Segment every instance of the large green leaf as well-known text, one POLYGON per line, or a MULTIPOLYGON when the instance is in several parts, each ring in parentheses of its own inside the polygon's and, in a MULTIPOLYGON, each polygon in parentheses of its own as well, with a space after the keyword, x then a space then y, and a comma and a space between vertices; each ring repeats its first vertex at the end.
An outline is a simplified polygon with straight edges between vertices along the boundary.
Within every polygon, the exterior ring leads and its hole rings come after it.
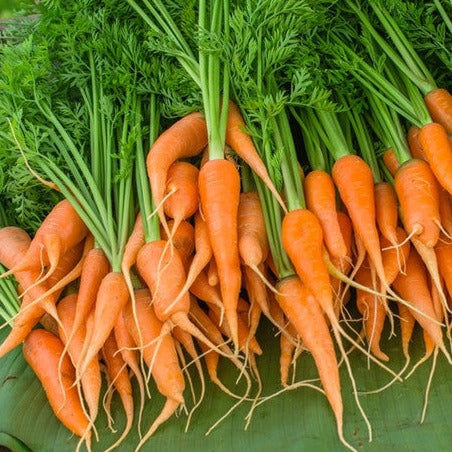
MULTIPOLYGON (((147 444, 144 450, 155 451, 229 451, 234 450, 263 451, 286 450, 321 451, 345 450, 338 441, 333 416, 324 396, 312 389, 302 388, 282 394, 257 408, 248 431, 244 431, 244 418, 249 408, 249 402, 238 409, 207 437, 203 434, 234 402, 209 383, 203 404, 194 415, 188 432, 184 433, 186 417, 183 413, 164 424, 147 444)), ((450 366, 440 356, 433 383, 427 417, 423 425, 419 423, 425 388, 432 361, 419 368, 413 376, 403 383, 396 383, 383 393, 359 397, 371 421, 374 432, 373 443, 368 443, 366 427, 355 406, 346 372, 341 368, 345 410, 345 437, 358 449, 373 451, 390 450, 396 448, 400 451, 450 450, 451 386, 450 366)), ((43 390, 24 360, 19 347, 0 361, 0 441, 15 451, 30 449, 34 451, 74 451, 78 440, 57 421, 47 403, 43 390)), ((280 389, 279 374, 278 342, 268 324, 264 323, 268 331, 261 331, 259 338, 265 352, 258 360, 266 395, 280 389)), ((368 371, 366 358, 357 353, 352 353, 351 360, 360 390, 372 390, 390 381, 388 374, 372 365, 368 371)), ((100 438, 99 443, 94 443, 93 451, 103 450, 117 438, 124 424, 124 418, 116 395, 112 407, 118 433, 113 434, 108 430, 104 412, 96 423, 100 438)), ((162 407, 163 401, 152 384, 151 390, 154 395, 146 404, 143 428, 149 425, 162 407)), ((398 337, 383 343, 383 348, 391 357, 391 365, 394 370, 403 366, 398 337)), ((299 360, 298 373, 301 378, 312 378, 316 376, 312 358, 307 353, 299 360)), ((222 365, 220 375, 231 388, 237 375, 232 368, 222 365)), ((135 428, 119 450, 133 450, 138 443, 138 435, 135 428)), ((424 351, 419 332, 412 343, 413 359, 418 359, 424 351)), ((190 367, 193 380, 198 379, 190 367)), ((185 397, 190 401, 188 389, 185 397)), ((0 336, 1 341, 5 334, 4 330, 0 336)))

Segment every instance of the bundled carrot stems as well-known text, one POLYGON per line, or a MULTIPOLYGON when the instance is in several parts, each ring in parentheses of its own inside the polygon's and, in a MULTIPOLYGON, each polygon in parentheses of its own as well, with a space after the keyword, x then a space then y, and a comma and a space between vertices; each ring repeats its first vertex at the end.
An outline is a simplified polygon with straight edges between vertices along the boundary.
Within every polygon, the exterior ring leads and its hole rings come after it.
MULTIPOLYGON (((220 415, 207 434, 239 407, 249 403, 246 428, 261 404, 280 394, 268 394, 259 373, 259 356, 267 352, 256 336, 264 317, 279 330, 281 351, 280 370, 283 391, 309 387, 323 392, 333 412, 339 441, 351 451, 358 447, 343 433, 347 419, 339 368, 345 364, 355 402, 372 439, 372 424, 359 399, 409 377, 421 363, 433 359, 421 420, 427 415, 428 395, 438 354, 451 363, 452 261, 452 97, 440 68, 451 59, 446 37, 437 35, 437 48, 423 41, 435 31, 384 0, 363 5, 353 0, 334 3, 261 0, 178 2, 137 0, 97 2, 75 1, 68 6, 46 1, 36 6, 39 16, 21 29, 12 28, 1 44, 0 79, 1 145, 9 154, 0 154, 0 283, 2 327, 11 329, 0 347, 0 358, 22 343, 25 357, 44 387, 55 415, 89 450, 96 439, 103 371, 108 384, 103 406, 107 411, 112 391, 117 391, 126 415, 125 429, 113 438, 108 451, 121 445, 134 425, 134 405, 138 405, 139 450, 175 413, 188 412, 187 429, 195 410, 202 410, 206 376, 232 399, 229 411, 220 415), (356 382, 349 356, 351 352, 364 354, 369 365, 384 368, 389 379, 377 390, 356 382), (387 318, 391 336, 400 333, 405 365, 394 371, 382 340, 387 318), (299 381, 295 366, 301 352, 311 353, 320 379, 299 381), (143 416, 151 377, 165 401, 156 419, 143 416), (410 367, 409 345, 416 323, 422 329, 426 354, 410 367), (237 387, 225 386, 219 360, 230 362, 229 372, 236 372, 237 387), (193 378, 200 378, 200 391, 197 395, 193 378), (138 385, 139 400, 134 400, 132 387, 138 385)), ((429 10, 433 22, 450 28, 450 10, 437 0, 429 10)))

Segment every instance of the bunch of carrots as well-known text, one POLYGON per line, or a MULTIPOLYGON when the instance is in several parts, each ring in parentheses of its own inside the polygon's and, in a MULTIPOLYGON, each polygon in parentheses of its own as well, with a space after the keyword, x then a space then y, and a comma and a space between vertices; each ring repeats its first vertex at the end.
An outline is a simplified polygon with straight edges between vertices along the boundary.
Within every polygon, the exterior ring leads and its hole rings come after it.
POLYGON ((200 101, 199 109, 186 114, 161 131, 166 89, 146 95, 132 85, 142 76, 132 52, 124 51, 122 62, 126 81, 111 91, 105 69, 112 55, 95 55, 93 48, 86 51, 87 85, 79 89, 87 110, 86 150, 42 95, 32 99, 45 123, 46 136, 66 164, 65 171, 41 151, 26 153, 30 121, 8 120, 10 140, 34 177, 61 197, 32 237, 21 228, 6 225, 0 229, 0 285, 5 307, 0 313, 11 328, 0 348, 0 358, 23 343, 24 357, 41 381, 56 417, 90 449, 100 404, 103 368, 108 384, 103 406, 108 406, 113 390, 117 390, 126 414, 126 428, 108 450, 120 445, 134 424, 133 378, 139 389, 139 449, 176 412, 187 405, 186 357, 193 361, 202 384, 188 417, 201 405, 205 386, 203 363, 211 381, 237 401, 228 413, 246 401, 252 403, 247 420, 264 400, 257 357, 264 352, 255 336, 263 316, 280 331, 280 383, 288 389, 307 385, 324 393, 334 414, 339 439, 349 450, 356 450, 343 435, 343 410, 339 365, 345 365, 353 387, 355 400, 372 436, 371 424, 362 408, 348 355, 352 347, 389 372, 393 381, 401 381, 410 364, 409 344, 416 322, 422 328, 426 354, 410 371, 440 352, 451 365, 452 266, 452 95, 440 88, 382 2, 373 2, 365 14, 355 0, 347 0, 345 11, 365 33, 358 52, 351 44, 360 37, 336 24, 337 14, 329 9, 322 11, 333 29, 308 43, 310 9, 294 15, 292 6, 278 0, 253 2, 200 1, 197 10, 199 49, 178 25, 163 1, 127 1, 135 19, 147 25, 154 40, 161 40, 163 58, 173 57, 200 101), (306 38, 304 50, 329 56, 325 80, 307 93, 314 80, 300 67, 293 69, 302 44, 297 34, 306 38), (392 334, 398 317, 405 364, 397 373, 386 366, 387 357, 380 344, 387 317, 392 334), (313 355, 322 388, 305 381, 289 383, 290 369, 303 350, 313 355), (167 402, 142 434, 142 417, 150 377, 167 402), (245 383, 240 395, 223 383, 217 369, 221 358, 230 361, 245 383), (270 58, 229 58, 234 49, 254 49, 277 43, 286 49, 270 58), (363 328, 356 332, 350 325, 350 300, 355 300, 363 328), (331 83, 331 73, 339 80, 350 78, 345 90, 331 83), (362 94, 362 104, 356 105, 349 86, 362 94), (292 130, 298 125, 303 144, 297 144, 292 130), (250 24, 256 35, 243 32, 243 23, 250 24), (376 140, 386 152, 375 152, 376 140), (248 85, 234 83, 242 78, 248 85))

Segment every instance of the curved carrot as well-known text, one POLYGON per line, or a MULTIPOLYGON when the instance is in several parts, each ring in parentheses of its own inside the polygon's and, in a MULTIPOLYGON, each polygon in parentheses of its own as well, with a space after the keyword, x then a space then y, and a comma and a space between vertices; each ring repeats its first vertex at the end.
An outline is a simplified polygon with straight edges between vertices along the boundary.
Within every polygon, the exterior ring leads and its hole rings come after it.
MULTIPOLYGON (((76 293, 65 296, 59 303, 57 309, 61 322, 63 328, 59 327, 59 336, 64 344, 67 345, 69 355, 74 366, 77 367, 81 354, 86 334, 86 330, 84 325, 77 329, 76 334, 71 337, 71 344, 67 343, 70 333, 73 329, 73 325, 75 316, 78 295, 76 293)), ((102 381, 99 363, 97 356, 90 363, 81 379, 82 390, 87 403, 90 417, 93 423, 97 416, 102 381)))
POLYGON ((422 127, 422 128, 419 134, 419 140, 431 169, 441 186, 447 190, 452 195, 452 149, 446 131, 440 124, 435 123, 431 123, 422 127))
POLYGON ((345 257, 347 252, 337 216, 335 187, 332 178, 327 172, 320 170, 315 170, 307 174, 304 181, 304 190, 307 208, 317 217, 322 227, 325 244, 331 255, 337 257, 345 257))
POLYGON ((88 442, 90 437, 89 426, 89 422, 83 411, 76 387, 73 386, 75 378, 75 370, 67 354, 63 359, 61 376, 58 373, 58 365, 64 346, 60 339, 45 330, 39 329, 31 332, 25 340, 23 348, 23 352, 25 359, 37 376, 43 386, 50 404, 57 418, 71 431, 78 436, 85 436, 88 442), (58 383, 61 377, 62 384, 58 383))
POLYGON ((424 97, 424 101, 433 120, 438 123, 442 125, 446 130, 448 134, 452 134, 452 96, 446 89, 438 88, 433 90, 424 97))
POLYGON ((380 233, 393 245, 397 245, 397 235, 396 230, 398 222, 398 210, 396 193, 392 185, 386 182, 381 182, 374 185, 375 200, 375 206, 376 220, 380 233))
POLYGON ((275 187, 264 164, 257 151, 250 136, 245 131, 245 125, 238 106, 229 100, 226 135, 226 143, 232 147, 239 157, 243 159, 257 176, 259 176, 281 206, 284 212, 288 212, 285 204, 275 187))
POLYGON ((195 156, 199 154, 207 144, 207 130, 205 121, 201 113, 195 112, 184 117, 175 123, 161 134, 153 144, 148 154, 146 161, 147 171, 151 187, 152 194, 159 217, 162 224, 166 226, 166 221, 162 204, 164 197, 168 171, 171 165, 177 160, 181 158, 187 158, 195 156))
POLYGON ((383 161, 386 167, 392 176, 394 176, 400 166, 400 164, 392 148, 389 148, 384 152, 383 157, 383 161))
POLYGON ((439 206, 439 189, 438 184, 427 162, 420 160, 410 160, 400 167, 395 176, 395 188, 400 205, 401 218, 408 236, 416 235, 418 239, 428 247, 434 247, 438 240, 440 231, 439 226, 440 221, 439 206))
POLYGON ((226 317, 230 326, 233 342, 238 348, 237 321, 236 309, 241 285, 241 276, 238 243, 237 218, 240 195, 240 179, 238 171, 234 164, 226 160, 209 160, 201 169, 199 177, 199 187, 202 213, 207 223, 209 238, 217 265, 221 291, 226 317))

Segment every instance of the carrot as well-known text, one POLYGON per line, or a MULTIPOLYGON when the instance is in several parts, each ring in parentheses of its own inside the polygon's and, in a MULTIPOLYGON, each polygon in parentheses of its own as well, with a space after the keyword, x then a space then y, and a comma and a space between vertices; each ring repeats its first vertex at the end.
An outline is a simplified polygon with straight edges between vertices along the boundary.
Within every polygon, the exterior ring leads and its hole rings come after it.
POLYGON ((280 380, 283 387, 288 387, 289 370, 291 365, 293 361, 293 355, 295 348, 294 343, 287 338, 284 334, 281 334, 280 339, 280 357, 279 361, 280 369, 280 380))
MULTIPOLYGON (((76 307, 78 300, 78 295, 75 293, 65 296, 59 303, 57 309, 62 325, 59 329, 59 336, 64 344, 68 349, 69 355, 74 366, 77 368, 86 334, 86 329, 84 323, 72 337, 71 343, 68 344, 69 335, 72 330, 76 311, 76 307)), ((81 379, 83 394, 87 403, 91 421, 94 422, 97 416, 101 386, 101 376, 99 363, 96 356, 91 362, 81 379)))
POLYGON ((318 170, 309 172, 304 181, 304 191, 306 199, 306 205, 309 210, 315 214, 321 224, 326 247, 332 256, 339 257, 345 257, 347 252, 337 215, 335 196, 336 197, 335 189, 333 181, 330 175, 326 171, 318 170))
POLYGON ((394 176, 399 168, 400 164, 392 148, 388 148, 383 155, 383 161, 386 167, 392 176, 394 176))
POLYGON ((420 310, 425 316, 410 308, 410 310, 416 320, 429 334, 437 346, 441 349, 450 363, 451 361, 450 356, 444 344, 440 325, 434 322, 430 319, 437 319, 428 285, 424 266, 422 261, 418 254, 415 250, 411 250, 406 263, 406 274, 399 273, 393 284, 396 291, 404 298, 410 300, 411 304, 420 310))
POLYGON ((362 241, 371 261, 375 267, 378 276, 386 287, 383 265, 380 248, 379 238, 376 223, 373 175, 371 169, 364 160, 355 155, 346 155, 335 162, 332 169, 332 176, 342 200, 347 208, 353 227, 355 233, 362 241))
POLYGON ((189 295, 185 294, 174 306, 172 302, 176 296, 180 293, 185 281, 185 271, 178 251, 176 250, 171 254, 167 249, 167 242, 163 240, 157 240, 148 243, 142 247, 137 257, 137 268, 141 276, 152 293, 152 302, 155 313, 158 319, 162 322, 170 321, 184 330, 188 332, 200 340, 204 340, 208 346, 215 347, 204 335, 200 330, 194 326, 188 317, 190 305, 189 295), (163 268, 159 271, 160 265, 163 268))
POLYGON ((135 348, 135 343, 132 336, 125 323, 123 314, 121 313, 118 318, 114 328, 114 336, 123 361, 128 365, 137 379, 140 395, 140 404, 138 420, 138 430, 141 438, 141 424, 144 407, 145 397, 145 388, 143 376, 140 369, 139 362, 136 350, 132 350, 135 348))
POLYGON ((130 303, 126 306, 123 314, 125 322, 137 346, 142 348, 143 357, 151 372, 160 393, 168 398, 160 414, 154 421, 137 446, 137 450, 141 447, 160 425, 168 419, 184 401, 183 393, 185 386, 183 375, 178 362, 177 354, 173 338, 163 328, 163 324, 158 319, 150 305, 151 295, 147 289, 139 289, 135 293, 137 316, 141 334, 138 334, 130 303))
POLYGON ((449 193, 444 189, 440 187, 439 194, 439 210, 442 228, 444 233, 448 235, 449 239, 452 239, 452 199, 449 193))
POLYGON ((408 364, 410 360, 409 349, 409 344, 411 339, 415 324, 416 320, 411 312, 408 307, 398 302, 398 308, 400 320, 401 335, 402 345, 402 349, 408 364))
POLYGON ((216 306, 223 310, 223 305, 221 299, 221 295, 218 287, 214 287, 209 284, 208 281, 207 275, 205 271, 201 271, 192 284, 190 288, 190 292, 196 297, 208 304, 216 306))
POLYGON ((264 164, 257 151, 250 136, 244 131, 245 124, 239 109, 239 107, 229 99, 226 134, 226 144, 230 145, 240 158, 244 160, 252 170, 263 182, 271 192, 282 208, 284 212, 288 212, 285 204, 275 187, 264 164))
POLYGON ((257 267, 265 261, 269 252, 269 247, 264 217, 261 204, 258 193, 249 191, 240 194, 240 198, 238 212, 238 238, 239 254, 241 259, 244 264, 252 268, 257 267))
POLYGON ((127 371, 126 364, 123 360, 121 355, 117 353, 118 351, 118 347, 113 333, 111 333, 106 340, 102 348, 102 354, 110 380, 118 392, 126 415, 126 424, 122 435, 105 451, 109 451, 117 447, 125 438, 129 432, 133 424, 134 406, 132 390, 132 386, 127 371))
POLYGON ((75 378, 75 370, 68 356, 64 357, 62 365, 62 372, 60 377, 58 370, 58 365, 64 346, 60 339, 45 330, 39 329, 31 332, 26 339, 24 343, 23 350, 24 358, 34 371, 41 383, 45 391, 49 402, 57 418, 72 432, 78 436, 85 437, 88 444, 90 438, 89 425, 89 421, 86 417, 83 411, 76 387, 73 386, 75 378), (58 384, 61 377, 62 385, 58 384))
MULTIPOLYGON (((190 258, 193 253, 195 245, 194 240, 194 229, 192 225, 187 221, 182 220, 176 227, 175 220, 171 220, 167 223, 172 232, 171 238, 171 242, 172 246, 178 250, 184 266, 184 269, 188 268, 190 258)), ((170 240, 165 231, 162 229, 161 234, 162 239, 166 240, 170 240)))
POLYGON ((41 270, 43 266, 51 265, 47 273, 47 277, 51 275, 57 264, 62 254, 83 240, 87 234, 88 230, 81 219, 72 206, 67 200, 63 200, 55 206, 44 220, 38 229, 27 251, 20 261, 7 272, 0 276, 0 278, 20 271, 31 270, 41 270))
MULTIPOLYGON (((366 337, 371 350, 374 355, 383 361, 389 361, 389 357, 381 350, 380 345, 381 336, 383 331, 386 314, 386 309, 380 298, 362 290, 358 289, 356 296, 358 310, 363 316, 363 321, 366 337)), ((371 266, 367 263, 362 265, 355 276, 357 282, 367 287, 376 288, 375 275, 372 275, 371 266)))
POLYGON ((400 243, 404 243, 398 248, 390 247, 391 243, 384 237, 381 237, 382 254, 384 270, 388 283, 391 285, 397 276, 403 269, 410 252, 410 242, 406 240, 407 236, 406 232, 401 228, 397 226, 396 231, 396 240, 400 243))
POLYGON ((277 286, 278 292, 276 298, 285 315, 294 326, 304 345, 310 352, 314 358, 325 393, 335 416, 339 438, 343 444, 350 448, 343 435, 343 405, 341 393, 339 371, 333 342, 320 305, 308 289, 296 275, 279 281, 277 286))
POLYGON ((175 123, 158 137, 153 144, 148 154, 146 161, 146 165, 153 198, 161 222, 165 227, 166 221, 162 204, 164 200, 168 170, 175 161, 181 158, 187 158, 195 156, 199 154, 207 144, 207 130, 205 121, 201 113, 195 112, 184 117, 175 123))
POLYGON ((442 125, 435 123, 431 123, 422 127, 422 128, 419 134, 419 140, 431 169, 441 186, 447 190, 452 195, 452 148, 450 145, 447 133, 442 125))
POLYGON ((27 233, 22 229, 18 227, 9 226, 0 229, 0 263, 9 269, 14 267, 25 254, 30 246, 31 239, 27 233))
POLYGON ((214 258, 212 258, 209 263, 209 264, 207 268, 207 279, 210 286, 214 287, 218 285, 219 283, 218 271, 216 263, 214 258))
POLYGON ((439 240, 435 248, 435 251, 438 263, 439 271, 444 281, 450 298, 452 298, 452 244, 450 241, 446 241, 444 237, 439 240))
POLYGON ((177 229, 181 221, 190 218, 198 209, 199 204, 198 193, 198 182, 199 170, 193 165, 187 162, 179 161, 172 164, 168 170, 166 183, 165 196, 166 200, 164 204, 164 213, 169 217, 174 220, 172 231, 177 229))
POLYGON ((240 177, 234 164, 226 160, 217 159, 208 161, 200 170, 199 185, 201 208, 207 224, 209 239, 217 266, 223 303, 226 317, 231 330, 233 342, 238 349, 237 316, 236 310, 241 283, 241 277, 238 244, 237 218, 240 195, 240 177))
POLYGON ((374 185, 376 221, 380 232, 392 245, 397 245, 397 235, 396 230, 398 222, 397 197, 392 185, 386 182, 381 182, 374 185))
MULTIPOLYGON (((266 285, 256 272, 255 272, 249 267, 245 266, 243 270, 244 274, 245 285, 249 299, 252 304, 258 304, 264 314, 271 320, 272 320, 269 308, 269 303, 266 285)), ((263 266, 258 270, 265 275, 265 270, 263 266)))
POLYGON ((410 153, 412 158, 419 159, 427 161, 427 159, 424 152, 419 139, 419 134, 421 130, 418 126, 413 125, 409 128, 407 136, 410 153))
POLYGON ((106 340, 112 331, 119 315, 129 299, 128 289, 122 273, 116 272, 109 272, 102 280, 98 289, 94 311, 94 322, 92 330, 92 335, 86 337, 89 339, 85 343, 78 369, 79 374, 82 375, 89 364, 101 349, 106 340))
MULTIPOLYGON (((199 211, 195 215, 195 225, 194 229, 195 239, 195 248, 196 252, 190 264, 187 274, 186 280, 178 296, 174 299, 173 304, 176 304, 179 300, 188 291, 203 269, 204 269, 211 259, 212 255, 212 251, 208 237, 207 226, 199 211)), ((221 304, 219 296, 217 301, 221 304)))
POLYGON ((434 122, 435 121, 440 124, 444 127, 448 134, 452 134, 452 96, 446 89, 438 88, 431 91, 424 97, 424 101, 434 122))

